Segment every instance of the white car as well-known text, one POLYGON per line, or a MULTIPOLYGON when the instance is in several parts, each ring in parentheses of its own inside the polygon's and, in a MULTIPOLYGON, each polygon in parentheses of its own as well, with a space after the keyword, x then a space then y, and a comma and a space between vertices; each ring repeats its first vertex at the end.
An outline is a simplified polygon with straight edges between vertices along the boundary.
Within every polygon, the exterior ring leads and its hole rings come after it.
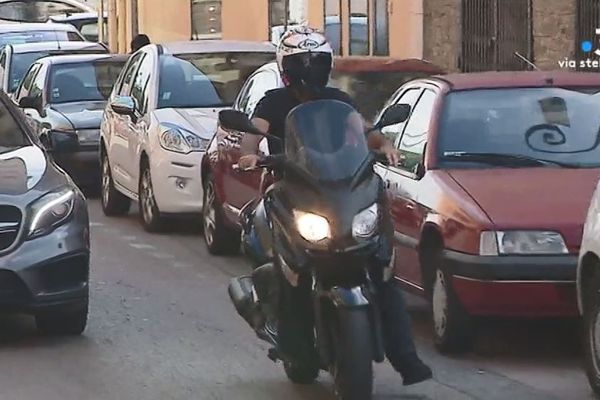
POLYGON ((589 382, 593 390, 600 396, 600 182, 592 197, 584 227, 577 271, 577 293, 579 310, 584 319, 584 345, 585 367, 589 382))
POLYGON ((161 230, 165 216, 182 216, 201 213, 203 193, 201 175, 201 164, 206 148, 216 129, 218 113, 222 109, 231 107, 245 80, 261 66, 275 58, 275 47, 268 43, 205 40, 146 46, 133 55, 125 66, 113 89, 101 126, 102 204, 105 215, 120 215, 128 212, 131 200, 139 201, 141 220, 147 231, 161 230))
POLYGON ((37 60, 44 57, 52 55, 77 54, 105 54, 109 53, 108 49, 103 45, 98 43, 84 42, 47 42, 20 44, 8 44, 0 53, 0 88, 6 93, 10 95, 16 90, 25 74, 33 63, 37 60))

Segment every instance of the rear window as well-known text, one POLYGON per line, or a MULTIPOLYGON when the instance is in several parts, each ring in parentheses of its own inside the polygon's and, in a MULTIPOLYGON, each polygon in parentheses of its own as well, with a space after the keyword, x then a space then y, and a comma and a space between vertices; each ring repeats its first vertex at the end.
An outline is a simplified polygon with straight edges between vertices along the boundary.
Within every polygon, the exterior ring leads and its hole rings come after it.
POLYGON ((49 30, 45 31, 40 30, 41 31, 12 32, 8 32, 0 34, 0 48, 2 48, 9 44, 35 43, 57 41, 84 41, 82 37, 76 32, 58 31, 49 30))

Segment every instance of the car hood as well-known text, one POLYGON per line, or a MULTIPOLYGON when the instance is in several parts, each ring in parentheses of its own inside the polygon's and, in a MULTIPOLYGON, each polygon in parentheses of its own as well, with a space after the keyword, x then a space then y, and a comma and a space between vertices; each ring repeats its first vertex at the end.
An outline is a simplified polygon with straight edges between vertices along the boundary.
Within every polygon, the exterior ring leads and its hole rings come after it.
POLYGON ((218 113, 225 108, 222 108, 173 108, 159 109, 155 111, 155 115, 159 123, 173 124, 195 133, 199 136, 205 139, 211 139, 217 129, 218 113))
POLYGON ((106 101, 95 101, 91 102, 82 102, 70 103, 51 105, 49 114, 57 113, 56 114, 66 120, 59 124, 52 122, 53 127, 59 129, 60 127, 55 125, 61 125, 67 122, 71 125, 71 129, 92 129, 99 128, 101 123, 104 110, 106 105, 106 101))
POLYGON ((577 251, 580 247, 583 227, 590 201, 600 175, 600 169, 577 169, 539 168, 505 169, 499 168, 480 170, 451 170, 447 172, 472 198, 488 216, 497 230, 524 229, 551 230, 561 232, 571 251, 577 251))

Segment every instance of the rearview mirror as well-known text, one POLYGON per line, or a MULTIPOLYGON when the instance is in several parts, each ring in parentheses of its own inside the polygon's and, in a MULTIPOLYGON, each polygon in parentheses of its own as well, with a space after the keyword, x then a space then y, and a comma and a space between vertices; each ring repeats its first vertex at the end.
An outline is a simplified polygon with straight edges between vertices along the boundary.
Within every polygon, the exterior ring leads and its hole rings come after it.
POLYGON ((395 125, 406 121, 410 114, 411 110, 411 106, 407 104, 396 104, 387 108, 383 113, 379 121, 376 126, 377 130, 383 128, 387 126, 395 125))
POLYGON ((239 111, 233 110, 223 110, 219 112, 219 123, 224 129, 242 132, 252 134, 263 136, 267 136, 267 133, 263 132, 254 125, 245 113, 239 111))
POLYGON ((117 96, 110 104, 112 110, 116 113, 120 115, 129 116, 134 119, 135 115, 135 102, 133 98, 129 96, 117 96))

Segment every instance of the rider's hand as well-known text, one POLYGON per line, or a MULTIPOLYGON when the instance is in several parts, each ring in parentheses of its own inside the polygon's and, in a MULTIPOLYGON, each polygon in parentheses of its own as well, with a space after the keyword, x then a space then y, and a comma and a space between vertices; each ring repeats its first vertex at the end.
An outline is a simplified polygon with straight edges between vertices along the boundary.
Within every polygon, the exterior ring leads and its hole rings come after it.
POLYGON ((399 166, 404 159, 404 158, 394 146, 387 144, 380 148, 381 153, 385 154, 386 157, 389 164, 389 165, 394 166, 399 166))
POLYGON ((248 154, 250 155, 245 155, 240 158, 238 162, 239 167, 242 169, 251 169, 255 168, 259 160, 260 159, 258 155, 252 154, 248 154))

